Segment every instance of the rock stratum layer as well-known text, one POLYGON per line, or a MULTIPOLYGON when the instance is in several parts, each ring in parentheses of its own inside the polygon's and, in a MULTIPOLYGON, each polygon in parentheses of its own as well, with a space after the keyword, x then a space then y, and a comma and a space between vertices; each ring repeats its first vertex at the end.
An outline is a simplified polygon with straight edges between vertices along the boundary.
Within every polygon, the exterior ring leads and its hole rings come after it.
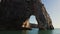
POLYGON ((31 15, 35 15, 36 17, 37 23, 38 21, 38 26, 40 30, 53 29, 55 28, 53 27, 51 19, 45 8, 44 4, 42 4, 41 0, 1 0, 0 5, 0 30, 8 30, 13 29, 11 30, 16 29, 20 29, 23 24, 23 22, 24 22, 28 19, 29 19, 31 15))

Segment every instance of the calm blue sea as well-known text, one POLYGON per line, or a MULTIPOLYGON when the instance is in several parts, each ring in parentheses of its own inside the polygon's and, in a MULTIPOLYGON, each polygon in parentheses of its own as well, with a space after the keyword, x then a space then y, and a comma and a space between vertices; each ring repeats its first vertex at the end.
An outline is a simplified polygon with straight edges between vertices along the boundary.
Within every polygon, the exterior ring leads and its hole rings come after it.
POLYGON ((42 30, 38 30, 37 28, 33 28, 32 30, 24 30, 12 31, 0 31, 0 34, 60 34, 60 28, 57 28, 53 30, 44 30, 46 31, 42 30))

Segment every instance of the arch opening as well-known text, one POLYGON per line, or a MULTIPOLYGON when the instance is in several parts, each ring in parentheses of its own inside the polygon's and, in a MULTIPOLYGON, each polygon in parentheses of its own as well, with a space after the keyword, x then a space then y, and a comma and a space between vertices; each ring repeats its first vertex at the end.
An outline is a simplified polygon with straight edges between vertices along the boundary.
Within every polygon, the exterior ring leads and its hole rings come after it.
POLYGON ((29 19, 29 22, 32 24, 38 24, 36 18, 36 16, 35 15, 31 15, 29 19))

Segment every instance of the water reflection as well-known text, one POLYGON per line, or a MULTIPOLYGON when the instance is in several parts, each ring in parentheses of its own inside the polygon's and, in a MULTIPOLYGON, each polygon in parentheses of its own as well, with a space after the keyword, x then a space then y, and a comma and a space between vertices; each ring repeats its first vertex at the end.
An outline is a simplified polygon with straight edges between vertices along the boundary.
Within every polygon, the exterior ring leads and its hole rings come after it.
POLYGON ((44 30, 46 31, 42 30, 34 29, 30 31, 27 31, 28 34, 53 34, 52 31, 53 30, 44 30))
POLYGON ((19 33, 22 34, 27 34, 27 30, 23 30, 19 33))
POLYGON ((29 30, 24 30, 19 33, 21 34, 60 34, 60 29, 48 30, 40 30, 33 28, 35 29, 29 30))
POLYGON ((33 28, 35 29, 29 30, 24 30, 12 31, 0 31, 0 34, 60 34, 60 29, 56 30, 57 29, 53 30, 44 30, 46 31, 42 30, 40 30, 33 28))
POLYGON ((37 32, 39 33, 37 34, 53 34, 52 31, 53 30, 47 30, 43 31, 45 30, 41 30, 37 32))

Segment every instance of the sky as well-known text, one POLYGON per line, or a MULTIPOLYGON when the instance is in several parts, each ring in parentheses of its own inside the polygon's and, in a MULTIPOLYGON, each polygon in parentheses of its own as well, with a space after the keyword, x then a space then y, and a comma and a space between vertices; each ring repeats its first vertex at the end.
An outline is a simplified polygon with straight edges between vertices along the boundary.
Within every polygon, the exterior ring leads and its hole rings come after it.
MULTIPOLYGON (((52 20, 52 25, 53 23, 54 28, 60 28, 60 0, 42 0, 42 2, 44 5, 46 9, 52 20)), ((29 22, 30 20, 30 24, 31 23, 37 24, 37 22, 34 15, 33 14, 30 18, 29 22)))

